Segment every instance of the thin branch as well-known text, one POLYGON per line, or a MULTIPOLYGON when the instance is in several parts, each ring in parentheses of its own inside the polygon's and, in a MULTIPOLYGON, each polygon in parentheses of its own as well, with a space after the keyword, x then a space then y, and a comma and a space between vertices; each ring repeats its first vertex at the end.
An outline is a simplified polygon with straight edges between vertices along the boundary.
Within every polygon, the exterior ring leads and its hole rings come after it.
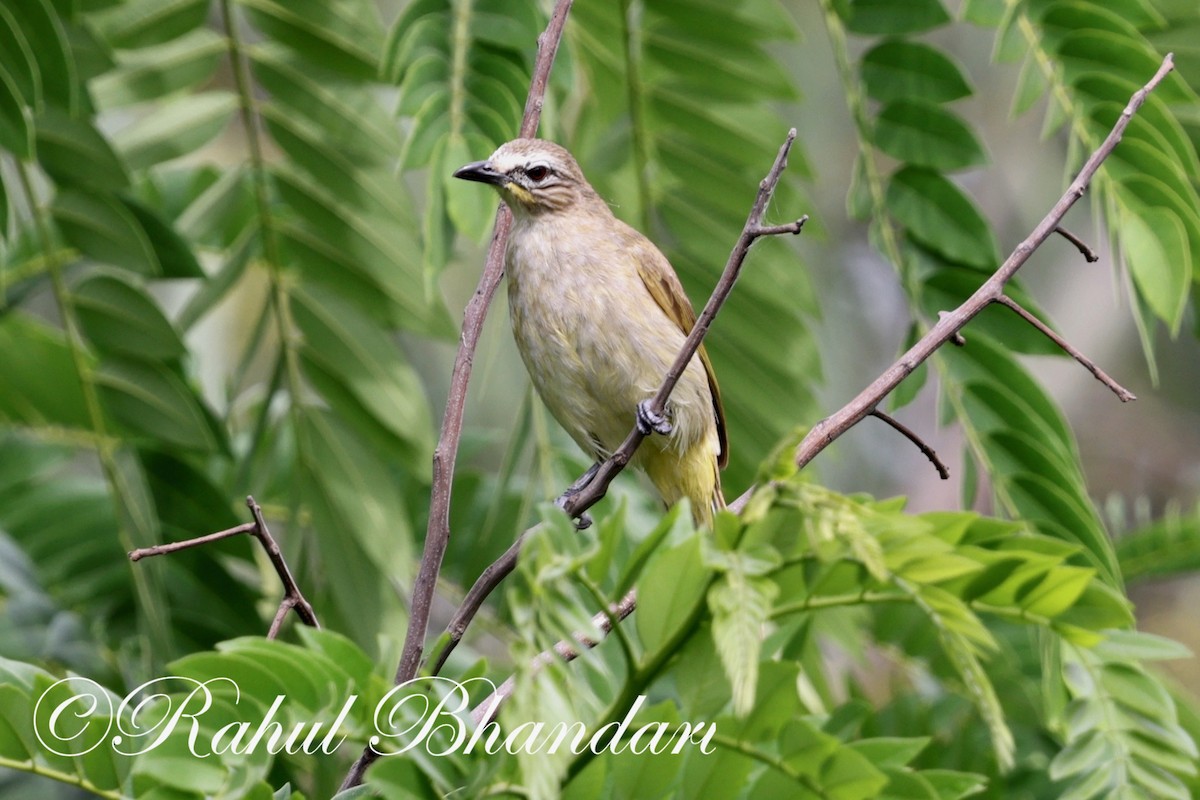
MULTIPOLYGON (((732 290, 751 246, 761 237, 784 234, 799 234, 808 218, 804 216, 794 222, 776 226, 762 226, 762 217, 787 164, 787 157, 797 133, 793 127, 788 133, 768 174, 760 183, 758 193, 739 238, 730 255, 721 277, 679 353, 649 405, 649 411, 662 415, 672 391, 706 335, 713 320, 732 290)), ((635 425, 618 449, 603 462, 583 487, 563 497, 560 505, 572 518, 576 518, 605 496, 608 486, 629 462, 645 436, 635 425)))
MULTIPOLYGON (((449 515, 451 488, 458 445, 461 435, 465 400, 475 352, 490 302, 503 275, 505 249, 512 217, 503 204, 499 210, 483 273, 465 312, 460 344, 452 372, 451 384, 439 440, 433 456, 433 480, 429 518, 421 566, 414 586, 409 625, 396 677, 397 685, 414 677, 421 661, 431 602, 450 534, 449 515)), ((550 71, 573 0, 558 0, 546 31, 539 38, 539 50, 521 129, 521 136, 531 136, 536 132, 550 71)))
POLYGON ((536 528, 536 526, 521 534, 500 557, 483 570, 464 598, 447 627, 446 632, 448 639, 433 664, 430 674, 437 675, 453 651, 457 647, 474 617, 492 591, 515 569, 523 543, 536 528))
POLYGON ((312 606, 306 599, 294 578, 278 545, 270 533, 262 514, 261 509, 251 495, 245 501, 255 521, 221 531, 182 541, 137 549, 129 552, 128 557, 133 562, 149 557, 169 554, 183 550, 207 545, 220 540, 246 534, 254 536, 263 548, 284 588, 284 593, 266 638, 275 639, 288 612, 294 610, 304 624, 317 628, 321 627, 312 606))
MULTIPOLYGON (((409 622, 395 680, 399 684, 414 677, 421 663, 433 596, 450 535, 449 512, 454 469, 462 428, 465 400, 475 352, 489 306, 503 275, 505 250, 511 224, 511 214, 502 203, 497 212, 495 225, 484 268, 474 294, 466 307, 459 347, 453 368, 449 392, 438 443, 433 454, 433 475, 428 522, 422 559, 413 588, 409 622)), ((546 29, 538 38, 538 48, 520 130, 522 138, 536 135, 551 70, 573 0, 557 0, 546 29)), ((341 786, 343 790, 361 784, 366 770, 379 756, 368 746, 348 773, 341 786)))
MULTIPOLYGON (((941 317, 933 327, 877 379, 840 410, 815 425, 796 449, 795 463, 802 468, 839 437, 869 414, 907 376, 957 333, 983 309, 1003 296, 1005 286, 1038 248, 1059 226, 1066 213, 1083 195, 1099 167, 1119 143, 1125 129, 1148 95, 1173 70, 1173 56, 1168 54, 1151 80, 1134 94, 1106 139, 1088 159, 1078 175, 1051 210, 1025 240, 1021 242, 995 273, 969 298, 955 310, 941 317)), ((739 508, 748 497, 749 490, 735 502, 739 508)))
MULTIPOLYGON (((966 347, 966 338, 959 332, 955 332, 950 339, 951 344, 957 347, 966 347)), ((943 310, 938 312, 939 319, 940 319, 951 313, 943 310)))
POLYGON ((268 634, 268 638, 276 638, 283 615, 286 615, 285 606, 293 608, 304 623, 315 628, 321 628, 311 605, 304 597, 289 568, 278 545, 268 530, 260 507, 251 496, 247 496, 246 503, 255 519, 256 527, 254 534, 267 552, 268 557, 284 585, 285 595, 281 603, 280 610, 268 634))
MULTIPOLYGON (((573 642, 560 641, 550 649, 542 652, 533 658, 530 668, 537 670, 556 659, 569 662, 578 657, 583 650, 595 648, 613 630, 614 626, 629 616, 636 609, 636 590, 631 590, 618 602, 592 616, 592 624, 600 634, 599 639, 589 633, 578 632, 572 635, 573 642)), ((510 696, 516 687, 515 676, 510 676, 490 695, 472 710, 472 718, 476 726, 486 724, 494 719, 502 702, 510 696)))
POLYGON ((178 542, 169 543, 136 549, 128 553, 129 561, 136 562, 143 558, 169 554, 182 550, 205 545, 217 541, 239 535, 253 533, 257 523, 247 523, 225 530, 199 537, 178 542))
POLYGON ((949 472, 945 465, 941 462, 935 451, 912 430, 889 415, 876 408, 871 411, 870 415, 882 420, 913 443, 928 459, 934 466, 942 480, 948 480, 949 472))
MULTIPOLYGON (((796 136, 796 130, 791 128, 767 176, 763 180, 742 232, 730 255, 721 277, 650 405, 650 411, 661 414, 673 389, 733 287, 752 244, 761 237, 784 234, 799 234, 808 218, 804 216, 793 222, 776 226, 763 226, 760 221, 787 164, 787 156, 796 136)), ((504 554, 483 571, 466 596, 447 628, 448 639, 432 668, 435 675, 461 639, 470 623, 486 598, 515 568, 521 547, 530 530, 520 535, 504 554)), ((611 482, 627 464, 645 437, 635 425, 620 447, 605 462, 593 466, 562 495, 559 505, 573 518, 579 519, 590 507, 603 498, 611 482)))
POLYGON ((1119 384, 1093 362, 1072 345, 1009 296, 1003 294, 991 301, 1010 309, 1052 341, 1090 372, 1094 377, 1105 385, 1124 403, 1137 399, 1134 394, 1119 384))
POLYGON ((1055 227, 1054 231, 1066 239, 1078 249, 1088 263, 1094 263, 1099 261, 1099 256, 1081 239, 1063 226, 1059 225, 1055 227))

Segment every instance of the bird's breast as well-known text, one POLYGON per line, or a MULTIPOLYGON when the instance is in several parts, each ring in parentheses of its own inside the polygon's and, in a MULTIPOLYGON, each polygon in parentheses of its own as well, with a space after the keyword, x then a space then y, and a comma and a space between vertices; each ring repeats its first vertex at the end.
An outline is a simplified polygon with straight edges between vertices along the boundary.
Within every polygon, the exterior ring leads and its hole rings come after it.
MULTIPOLYGON (((641 281, 636 263, 601 232, 549 224, 514 225, 507 255, 510 312, 515 340, 538 394, 558 421, 584 449, 599 457, 615 449, 632 428, 637 403, 653 395, 683 342, 684 335, 659 308, 641 281)), ((689 430, 705 427, 705 415, 711 417, 711 397, 698 362, 685 376, 673 396, 673 405, 698 417, 694 424, 683 425, 689 430)))

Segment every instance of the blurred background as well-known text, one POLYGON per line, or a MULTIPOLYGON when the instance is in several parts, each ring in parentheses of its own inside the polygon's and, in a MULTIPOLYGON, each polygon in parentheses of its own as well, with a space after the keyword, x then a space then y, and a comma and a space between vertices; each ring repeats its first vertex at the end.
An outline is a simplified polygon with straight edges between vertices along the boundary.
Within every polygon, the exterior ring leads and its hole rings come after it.
MULTIPOLYGON (((515 133, 536 38, 550 4, 536 0, 178 0, 94 0, 0 6, 24 49, 0 49, 0 70, 29 79, 0 84, 0 140, 18 157, 1 157, 0 419, 19 434, 0 439, 0 527, 10 536, 0 652, 128 678, 153 670, 154 661, 260 629, 271 575, 238 543, 130 570, 119 554, 139 544, 202 534, 246 520, 241 498, 253 492, 330 622, 382 661, 393 660, 426 521, 432 446, 445 404, 461 313, 476 285, 497 199, 449 175, 515 133), (86 408, 60 310, 76 300, 105 409, 86 408), (46 278, 61 267, 69 288, 46 278)), ((576 0, 543 118, 542 134, 568 145, 617 215, 649 235, 671 258, 697 308, 705 301, 787 128, 796 126, 799 140, 767 221, 812 218, 801 237, 760 242, 707 341, 730 415, 733 462, 725 477, 728 498, 742 493, 777 441, 849 401, 900 354, 922 301, 928 275, 981 282, 987 271, 939 252, 928 272, 888 262, 861 204, 863 151, 887 180, 912 165, 967 193, 1007 254, 1056 202, 1081 155, 1044 85, 1032 95, 1022 77, 1024 51, 997 58, 997 30, 1007 2, 745 0, 740 4, 576 0), (938 101, 979 137, 984 157, 945 167, 889 155, 855 126, 887 104, 856 70, 893 33, 934 46, 969 86, 938 101), (1014 115, 1014 96, 1034 102, 1014 115)), ((1195 307, 1186 311, 1175 339, 1136 301, 1131 280, 1090 195, 1073 208, 1066 225, 1101 256, 1091 265, 1067 241, 1052 237, 1021 270, 1020 283, 1063 336, 1139 397, 1123 405, 1077 363, 1029 342, 998 339, 1060 405, 1076 441, 1087 488, 1067 466, 1064 492, 1087 493, 1123 553, 1141 625, 1200 651, 1200 633, 1189 613, 1200 601, 1200 452, 1200 351, 1195 307), (1155 557, 1138 562, 1136 541, 1152 542, 1155 557)), ((587 464, 533 397, 510 334, 502 287, 475 358, 452 514, 453 537, 435 629, 464 588, 587 464)), ((996 514, 986 482, 963 492, 975 461, 934 374, 896 416, 935 448, 952 473, 944 482, 911 444, 874 419, 857 426, 811 464, 817 478, 840 492, 907 497, 912 512, 968 507, 996 514)), ((1193 0, 1129 1, 1116 10, 1066 2, 1067 12, 1157 49, 1179 46, 1181 74, 1200 76, 1200 25, 1193 0)), ((631 529, 643 535, 661 514, 637 475, 623 475, 596 516, 627 506, 631 529)), ((1195 89, 1174 85, 1181 137, 1200 142, 1195 89)), ((1200 667, 1196 657, 1158 664, 1195 696, 1200 667)), ((1099 75, 1150 77, 1114 56, 1084 65, 1099 75)), ((1003 329, 981 320, 964 331, 970 347, 1003 329)), ((1047 54, 1067 36, 1061 19, 1040 31, 1047 54)), ((499 643, 480 636, 479 652, 509 655, 499 643)), ((937 249, 903 221, 926 257, 937 249)), ((1057 3, 1025 3, 1033 16, 1057 3)), ((509 625, 478 626, 512 637, 509 625)))
MULTIPOLYGON (((798 127, 797 156, 771 212, 776 222, 808 214, 812 223, 797 240, 764 242, 750 255, 745 276, 712 331, 713 360, 734 419, 728 498, 741 493, 781 430, 814 422, 855 395, 898 355, 911 322, 911 306, 894 268, 871 245, 867 224, 855 221, 846 208, 859 146, 821 5, 805 0, 753 0, 739 13, 759 26, 745 49, 761 47, 785 90, 764 90, 748 79, 743 103, 713 85, 714 115, 727 115, 743 139, 716 180, 686 167, 686 131, 671 163, 631 165, 631 122, 604 73, 566 73, 576 50, 603 65, 612 10, 599 2, 577 2, 542 131, 569 144, 619 216, 643 230, 670 252, 698 308, 706 297, 787 125, 798 127), (768 341, 777 336, 788 344, 763 382, 738 357, 747 337, 768 341), (690 208, 698 219, 679 222, 690 208)), ((1124 405, 1072 360, 1056 356, 1019 356, 1064 411, 1077 441, 1088 490, 1114 537, 1177 517, 1195 528, 1200 490, 1200 349, 1193 338, 1194 307, 1175 340, 1153 327, 1157 368, 1150 367, 1129 309, 1130 283, 1086 197, 1070 214, 1067 225, 1101 256, 1089 265, 1067 241, 1052 238, 1026 265, 1019 278, 1065 337, 1140 398, 1124 405)), ((485 520, 495 537, 464 562, 483 561, 536 513, 529 504, 552 497, 587 464, 533 399, 510 335, 502 287, 476 358, 460 467, 466 475, 456 519, 485 520), (495 487, 475 480, 499 472, 525 506, 502 511, 481 497, 495 487)), ((921 35, 958 61, 974 92, 953 107, 983 139, 987 163, 953 175, 996 230, 1002 254, 1010 251, 1059 197, 1073 162, 1064 133, 1042 136, 1046 97, 1021 116, 1011 114, 1021 64, 993 61, 996 30, 958 21, 921 35)), ((897 416, 933 446, 953 475, 943 482, 916 449, 876 420, 865 421, 819 457, 812 468, 831 488, 886 497, 905 495, 913 512, 964 507, 959 477, 965 473, 964 438, 957 425, 941 426, 934 378, 897 416)), ((436 258, 414 251, 422 237, 442 237, 450 245, 437 264, 418 263, 413 271, 457 322, 476 284, 495 200, 473 185, 460 194, 447 178, 453 166, 487 156, 490 144, 471 137, 414 157, 402 172, 379 173, 404 182, 412 208, 406 253, 415 261, 436 258), (439 222, 414 228, 436 206, 439 222)), ((250 431, 276 367, 275 332, 258 326, 276 285, 269 270, 249 270, 186 331, 192 369, 208 403, 227 415, 239 446, 250 431)), ((1142 625, 1200 650, 1200 632, 1188 615, 1200 600, 1198 578, 1143 576, 1131 586, 1142 625)), ((420 382, 435 429, 445 404, 456 338, 436 319, 397 336, 420 382)), ((175 168, 245 164, 250 154, 240 115, 234 115, 211 142, 172 163, 175 168)), ((530 36, 512 21, 534 5, 482 5, 493 29, 469 31, 492 47, 508 40, 511 62, 529 61, 530 36)), ((97 128, 132 152, 156 106, 125 101, 97 116, 97 128)), ((266 2, 256 15, 252 3, 234 26, 250 48, 286 63, 266 30, 286 41, 266 2)), ((380 107, 404 112, 385 121, 411 140, 422 132, 419 109, 403 109, 405 85, 374 88, 380 107)), ((277 84, 253 88, 279 131, 305 114, 277 84)), ((396 19, 431 5, 421 1, 377 0, 379 26, 369 26, 379 50, 396 19)), ((185 312, 198 295, 193 284, 163 281, 151 288, 173 318, 185 312)), ((98 4, 101 30, 145 39, 116 4, 98 4)), ((654 513, 635 476, 625 475, 614 492, 647 521, 654 513)), ((419 545, 426 485, 418 476, 408 482, 411 531, 419 545)), ((197 91, 236 92, 239 78, 224 58, 197 91)), ((190 3, 210 37, 224 36, 222 4, 190 3)), ((1186 687, 1200 686, 1200 661, 1163 663, 1186 687)), ((406 76, 403 49, 388 41, 384 69, 394 81, 406 76)), ((298 154, 263 137, 266 163, 300 162, 298 154)), ((680 78, 650 74, 649 83, 692 80, 683 88, 702 93, 711 77, 699 72, 680 78)), ((53 299, 43 288, 28 306, 53 319, 53 299)), ((993 513, 985 486, 965 504, 993 513)), ((224 253, 201 252, 208 272, 220 270, 224 253)), ((852 60, 875 41, 851 36, 852 60)), ((81 48, 80 63, 98 70, 95 49, 81 48)), ((946 9, 957 18, 975 3, 947 2, 946 9)), ((656 94, 646 100, 648 114, 664 114, 656 94)), ((427 464, 420 440, 407 455, 427 464)), ((262 419, 281 420, 283 410, 268 406, 262 419)), ((274 490, 284 482, 272 473, 263 480, 274 490)), ((1163 13, 1187 4, 1159 0, 1163 13)), ((170 193, 152 181, 138 191, 170 193)), ((129 46, 121 67, 137 66, 129 46)), ((670 23, 670 3, 654 10, 670 23)))

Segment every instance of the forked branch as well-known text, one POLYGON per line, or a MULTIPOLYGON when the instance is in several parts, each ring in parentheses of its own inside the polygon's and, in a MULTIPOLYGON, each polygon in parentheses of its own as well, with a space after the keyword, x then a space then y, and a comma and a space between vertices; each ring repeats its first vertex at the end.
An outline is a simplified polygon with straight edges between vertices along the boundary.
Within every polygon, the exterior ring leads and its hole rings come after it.
POLYGON ((247 534, 254 536, 264 549, 284 588, 284 594, 266 637, 275 639, 289 611, 294 611, 304 624, 317 628, 321 628, 312 606, 306 599, 294 578, 278 545, 270 533, 262 514, 261 509, 252 496, 247 496, 246 503, 255 521, 219 532, 178 542, 136 549, 127 554, 130 560, 136 562, 144 558, 168 554, 205 545, 231 537, 247 534))
MULTIPOLYGON (((1173 56, 1168 54, 1151 80, 1134 94, 1103 143, 1093 152, 1068 188, 1045 217, 984 284, 958 308, 941 316, 937 323, 887 370, 848 404, 813 427, 797 448, 795 462, 801 469, 840 436, 864 418, 915 369, 955 335, 982 310, 992 303, 1009 304, 1003 299, 1005 286, 1049 236, 1060 229, 1064 216, 1083 195, 1099 167, 1119 143, 1127 126, 1153 89, 1159 85, 1173 69, 1173 56)), ((1109 379, 1101 378, 1102 373, 1071 348, 1070 352, 1111 388, 1123 400, 1133 399, 1133 395, 1109 379)), ((745 494, 735 502, 741 503, 749 497, 745 494)), ((1038 329, 1045 333, 1046 329, 1039 325, 1038 329)))
MULTIPOLYGON (((433 455, 433 475, 428 522, 422 558, 414 585, 408 626, 395 680, 399 684, 414 677, 422 660, 431 606, 441 566, 450 538, 449 515, 454 469, 462 427, 466 395, 476 348, 490 304, 504 272, 504 254, 511 224, 511 215, 503 203, 498 210, 484 269, 476 289, 465 311, 460 343, 455 360, 440 435, 433 455)), ((557 0, 546 29, 538 38, 538 49, 520 130, 521 137, 533 137, 537 132, 551 69, 564 31, 572 0, 557 0)), ((378 758, 378 753, 367 746, 342 783, 343 790, 360 784, 367 768, 378 758)))

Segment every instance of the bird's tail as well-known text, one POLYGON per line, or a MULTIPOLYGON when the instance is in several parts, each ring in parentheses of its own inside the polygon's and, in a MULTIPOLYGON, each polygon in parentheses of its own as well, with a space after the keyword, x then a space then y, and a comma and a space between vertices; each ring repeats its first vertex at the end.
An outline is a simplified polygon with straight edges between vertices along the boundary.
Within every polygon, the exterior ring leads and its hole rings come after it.
POLYGON ((696 446, 681 454, 669 449, 652 451, 644 461, 645 471, 667 506, 672 506, 684 496, 690 500, 693 520, 697 527, 710 526, 715 512, 726 507, 720 483, 719 467, 715 453, 709 452, 702 446, 696 446))

